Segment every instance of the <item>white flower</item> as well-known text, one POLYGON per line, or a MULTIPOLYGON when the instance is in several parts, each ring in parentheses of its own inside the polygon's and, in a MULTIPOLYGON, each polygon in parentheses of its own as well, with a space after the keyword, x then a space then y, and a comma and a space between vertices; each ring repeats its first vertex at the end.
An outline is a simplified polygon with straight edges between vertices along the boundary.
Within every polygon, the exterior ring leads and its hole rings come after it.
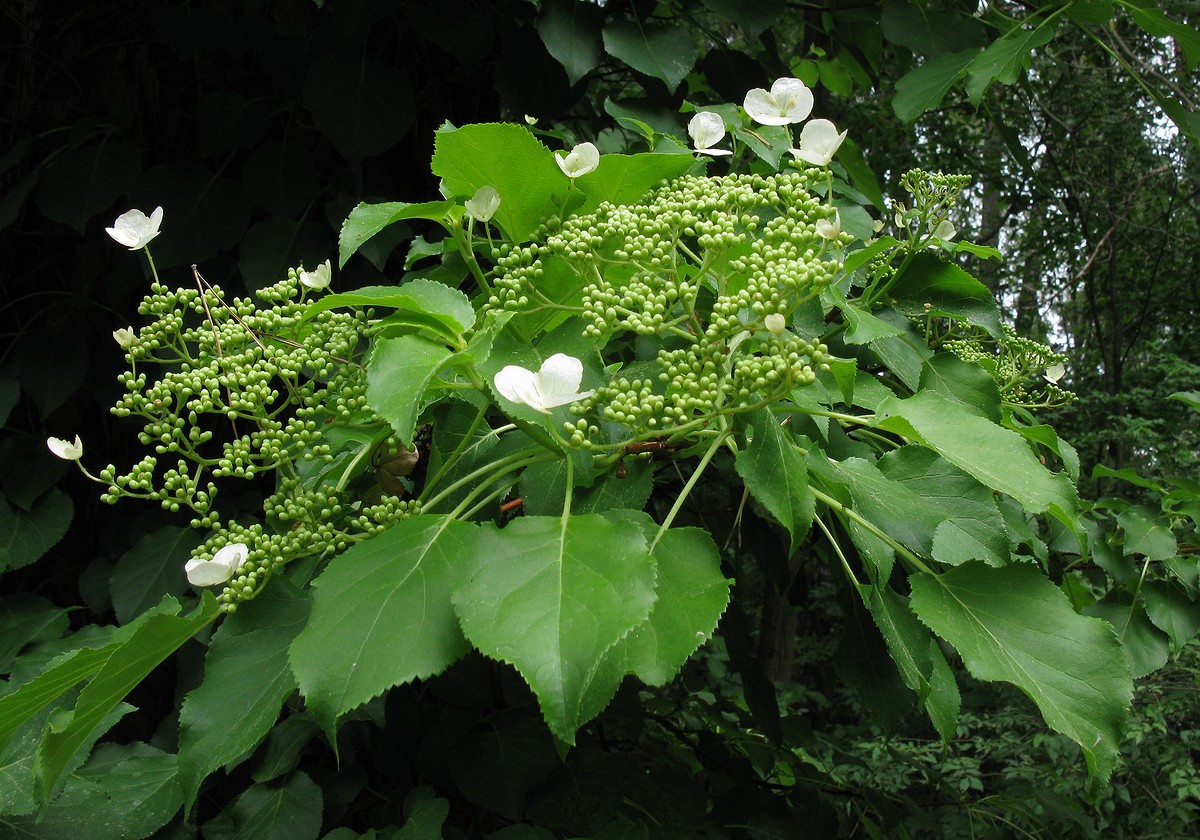
POLYGON ((324 289, 330 286, 331 282, 331 261, 327 260, 319 265, 311 272, 301 270, 299 274, 299 279, 302 284, 307 287, 316 290, 324 289))
POLYGON ((516 365, 506 366, 496 374, 494 382, 497 392, 512 402, 528 406, 542 413, 549 413, 552 408, 581 400, 591 395, 594 391, 579 392, 583 370, 582 362, 576 358, 560 353, 546 359, 537 373, 516 365))
POLYGON ((830 241, 835 241, 841 236, 840 213, 835 210, 833 219, 819 219, 815 224, 815 231, 820 237, 830 241))
POLYGON ((73 442, 53 437, 47 438, 47 446, 54 455, 62 459, 76 461, 80 460, 83 454, 83 445, 80 436, 76 435, 73 442))
POLYGON ((732 155, 731 151, 714 148, 715 144, 721 141, 726 133, 724 122, 720 115, 713 112, 702 111, 695 114, 688 124, 687 131, 692 140, 694 147, 698 153, 713 155, 732 155))
POLYGON ((1057 384, 1065 373, 1065 365, 1062 363, 1058 363, 1047 368, 1043 374, 1045 379, 1052 384, 1057 384))
POLYGON ((247 558, 249 553, 248 546, 241 543, 229 544, 215 553, 211 560, 192 558, 185 564, 184 569, 189 582, 194 586, 201 587, 213 586, 227 582, 247 558))
POLYGON ((578 178, 595 170, 599 162, 599 153, 597 147, 588 141, 577 145, 566 156, 555 155, 556 162, 565 175, 572 179, 578 178))
POLYGON ((149 218, 142 211, 133 209, 123 214, 116 219, 113 227, 106 228, 107 233, 116 241, 132 250, 138 250, 143 248, 158 235, 163 215, 163 208, 160 206, 153 211, 149 218))
POLYGON ((956 234, 956 230, 953 224, 946 220, 942 220, 932 232, 933 237, 946 241, 953 239, 956 234))
POLYGON ((764 324, 768 331, 777 336, 782 334, 786 328, 786 319, 781 313, 771 313, 764 318, 764 324))
POLYGON ((745 98, 743 107, 751 118, 760 124, 781 126, 801 122, 810 114, 814 103, 813 93, 801 80, 793 78, 780 78, 775 81, 770 91, 761 88, 749 90, 745 98))
POLYGON ((796 159, 803 160, 816 166, 827 166, 848 134, 845 130, 839 134, 833 123, 824 119, 816 119, 806 124, 801 133, 799 148, 795 148, 788 150, 796 159))
POLYGON ((132 326, 113 331, 112 335, 115 341, 124 349, 129 349, 134 342, 136 337, 132 326))
POLYGON ((476 220, 485 223, 491 219, 501 203, 501 199, 496 189, 490 186, 480 187, 472 198, 465 202, 465 208, 467 213, 476 220))
POLYGON ((527 114, 523 117, 527 125, 532 126, 538 122, 538 118, 527 114))

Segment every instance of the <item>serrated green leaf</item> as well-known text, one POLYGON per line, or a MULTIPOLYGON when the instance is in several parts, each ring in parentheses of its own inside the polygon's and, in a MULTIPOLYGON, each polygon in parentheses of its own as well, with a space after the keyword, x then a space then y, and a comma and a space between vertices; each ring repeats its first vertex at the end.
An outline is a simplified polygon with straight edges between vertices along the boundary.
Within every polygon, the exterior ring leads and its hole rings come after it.
POLYGON ((405 519, 370 540, 355 545, 333 559, 315 582, 311 620, 291 645, 290 660, 310 712, 332 738, 338 717, 396 685, 442 672, 468 651, 450 602, 451 591, 460 577, 462 565, 478 552, 475 527, 443 516, 421 515, 405 519))
POLYGON ((932 252, 924 252, 915 257, 889 290, 890 296, 897 301, 898 308, 910 315, 921 315, 929 311, 932 315, 960 319, 986 330, 995 337, 1001 337, 1002 331, 998 307, 990 289, 955 264, 944 261, 932 252), (932 310, 926 310, 924 304, 931 304, 932 310))
POLYGON ((432 170, 454 196, 469 199, 481 187, 492 186, 502 199, 493 219, 515 243, 525 242, 546 216, 558 213, 566 199, 569 180, 554 161, 552 153, 523 126, 508 124, 474 124, 451 130, 443 130, 436 133, 432 170))
POLYGON ((415 788, 406 795, 404 802, 405 824, 393 836, 395 840, 438 840, 443 837, 443 825, 451 809, 448 800, 436 796, 432 787, 426 785, 415 788))
POLYGON ((542 0, 541 12, 535 24, 538 34, 549 53, 563 66, 572 86, 603 62, 605 55, 601 39, 602 11, 596 6, 571 0, 542 0))
POLYGON ((1111 624, 1127 658, 1133 677, 1137 679, 1147 676, 1160 668, 1166 663, 1169 653, 1168 636, 1152 624, 1141 603, 1135 602, 1127 592, 1119 589, 1111 592, 1103 599, 1092 604, 1083 612, 1087 615, 1101 618, 1111 624))
POLYGON ((276 721, 283 701, 298 687, 288 663, 288 648, 307 621, 310 600, 282 576, 252 601, 243 604, 214 634, 206 657, 203 682, 185 697, 179 716, 179 768, 182 786, 189 808, 201 784, 211 772, 250 753, 268 733, 276 721))
POLYGON ((655 566, 641 529, 631 522, 592 514, 566 517, 526 517, 512 521, 503 529, 484 525, 478 546, 471 556, 474 565, 470 579, 455 592, 453 600, 467 638, 487 656, 513 664, 531 686, 552 732, 563 742, 574 743, 576 730, 597 710, 586 695, 612 695, 607 686, 596 685, 606 652, 648 616, 655 599, 655 566))
POLYGON ((226 812, 228 834, 215 824, 217 820, 204 826, 205 840, 232 840, 243 838, 254 838, 258 840, 316 840, 320 832, 322 820, 323 798, 322 790, 305 774, 299 771, 283 784, 255 784, 242 793, 226 812))
POLYGON ((1053 427, 1045 424, 1030 426, 1025 426, 1014 422, 1010 418, 1006 425, 1016 431, 1028 440, 1040 444, 1058 456, 1067 472, 1073 481, 1078 481, 1080 473, 1080 462, 1078 454, 1074 447, 1067 441, 1059 437, 1053 427))
POLYGON ((702 4, 710 11, 725 20, 736 24, 748 39, 754 39, 776 21, 786 8, 786 0, 701 0, 702 4))
POLYGON ((1174 647, 1179 650, 1194 637, 1200 629, 1200 604, 1193 603, 1187 595, 1178 585, 1162 581, 1149 581, 1142 584, 1141 593, 1144 599, 1146 613, 1153 624, 1169 636, 1174 647))
POLYGON ((68 611, 57 607, 43 597, 27 593, 17 593, 0 600, 0 674, 8 674, 15 658, 24 647, 40 640, 57 638, 68 628, 68 611))
POLYGON ((1117 522, 1125 534, 1125 553, 1142 555, 1156 561, 1163 562, 1175 556, 1177 549, 1176 539, 1170 529, 1162 525, 1157 525, 1155 511, 1138 505, 1121 512, 1117 517, 1117 522))
POLYGON ((407 74, 376 58, 363 56, 359 51, 335 50, 318 53, 314 61, 307 64, 308 72, 303 85, 303 100, 317 126, 344 158, 353 163, 385 151, 398 142, 412 125, 415 110, 412 86, 407 74))
POLYGON ((891 398, 880 407, 874 425, 923 443, 991 489, 1010 495, 1031 513, 1049 511, 1070 527, 1078 528, 1076 490, 1065 474, 1054 474, 1045 469, 1018 434, 995 424, 964 406, 932 391, 922 391, 907 399, 891 398))
POLYGON ((1119 4, 1127 10, 1139 27, 1154 37, 1173 37, 1185 56, 1186 67, 1190 72, 1200 61, 1200 32, 1188 24, 1172 20, 1165 15, 1153 0, 1118 0, 1119 4))
POLYGON ((343 223, 339 236, 339 267, 344 266, 350 257, 360 249, 369 240, 391 224, 410 219, 425 219, 440 222, 458 205, 451 201, 436 201, 415 204, 392 202, 377 204, 360 203, 352 210, 343 223))
POLYGON ((125 638, 102 649, 108 654, 91 680, 81 693, 72 712, 52 721, 39 751, 37 772, 39 800, 48 801, 60 776, 79 750, 105 718, 156 666, 220 614, 219 606, 211 593, 206 592, 201 602, 191 614, 184 616, 163 612, 152 615, 125 638))
POLYGON ((426 390, 444 364, 452 357, 453 352, 443 345, 419 335, 412 334, 377 341, 367 369, 367 398, 370 408, 390 423, 398 438, 405 443, 411 443, 426 390))
POLYGON ((107 743, 100 745, 76 775, 80 778, 94 782, 118 813, 121 836, 127 838, 147 837, 169 821, 181 809, 184 799, 178 771, 177 755, 163 752, 143 743, 119 744, 107 743))
POLYGON ((950 354, 938 354, 925 361, 918 389, 935 391, 970 408, 995 423, 999 423, 1002 418, 999 389, 994 378, 978 364, 966 362, 950 354))
POLYGON ((27 514, 11 504, 0 493, 0 572, 22 568, 38 560, 64 536, 74 515, 74 506, 70 497, 57 488, 52 488, 36 500, 27 514))
POLYGON ((113 606, 119 622, 126 623, 161 601, 164 595, 180 596, 186 592, 187 584, 182 568, 202 539, 196 530, 180 526, 166 526, 144 536, 118 559, 110 579, 113 606))
POLYGON ((981 22, 953 8, 927 3, 913 3, 906 0, 885 0, 882 6, 879 23, 883 36, 890 42, 919 54, 932 57, 969 48, 977 48, 983 45, 985 29, 981 22))
POLYGON ((748 446, 739 452, 735 461, 735 468, 752 494, 788 532, 793 550, 807 533, 812 524, 815 510, 815 499, 808 485, 808 476, 804 457, 798 452, 789 433, 782 428, 773 414, 767 408, 754 413, 751 417, 754 435, 748 446))
POLYGON ((892 102, 893 111, 903 122, 911 123, 922 114, 939 106, 953 85, 965 75, 968 66, 979 53, 975 48, 942 55, 927 61, 898 80, 892 102))
POLYGON ((346 306, 391 308, 407 314, 410 323, 426 328, 452 339, 470 330, 475 321, 475 312, 466 295, 457 289, 432 280, 417 278, 398 286, 373 286, 360 288, 352 292, 327 295, 313 302, 305 311, 304 320, 308 320, 321 312, 346 306))
POLYGON ((637 71, 661 80, 666 83, 669 91, 673 92, 692 69, 698 57, 698 51, 693 37, 688 30, 676 25, 658 25, 625 20, 616 20, 609 23, 603 30, 603 44, 608 54, 624 62, 637 71))
POLYGON ((1031 51, 1053 40, 1056 25, 1043 22, 1031 31, 1018 26, 1001 38, 994 41, 970 63, 967 69, 966 91, 972 104, 978 105, 986 89, 994 80, 1006 85, 1014 84, 1029 61, 1031 51))
POLYGON ((1017 565, 995 568, 972 562, 937 575, 918 573, 910 576, 912 609, 927 626, 957 649, 970 673, 979 680, 1012 682, 1033 699, 1049 726, 1073 739, 1084 750, 1090 777, 1099 784, 1107 780, 1115 764, 1132 694, 1132 681, 1125 656, 1109 624, 1075 614, 1064 595, 1033 565, 1017 565))

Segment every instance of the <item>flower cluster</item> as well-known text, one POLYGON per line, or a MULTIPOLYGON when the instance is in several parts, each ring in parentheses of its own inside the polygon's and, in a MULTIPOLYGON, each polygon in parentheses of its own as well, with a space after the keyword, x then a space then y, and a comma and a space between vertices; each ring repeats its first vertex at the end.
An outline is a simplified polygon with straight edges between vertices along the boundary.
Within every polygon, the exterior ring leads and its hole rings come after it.
POLYGON ((1050 408, 1066 405, 1077 398, 1074 393, 1063 388, 1058 384, 1066 372, 1065 364, 1069 357, 1065 354, 1054 352, 1049 346, 1018 335, 1010 325, 1003 325, 1003 336, 997 340, 981 335, 945 342, 946 348, 965 361, 980 364, 996 380, 1002 400, 1007 404, 1029 409, 1050 408))
MULTIPOLYGON (((562 358, 553 356, 540 374, 510 366, 496 378, 496 389, 507 398, 542 410, 572 402, 576 412, 626 426, 635 434, 663 434, 718 414, 745 410, 813 382, 828 358, 825 346, 787 330, 791 314, 841 272, 840 254, 820 225, 836 225, 836 213, 809 191, 811 174, 793 169, 773 175, 680 178, 633 205, 604 204, 594 213, 569 217, 541 243, 509 251, 501 259, 490 308, 527 311, 549 304, 539 286, 547 261, 569 268, 582 287, 583 334, 607 341, 624 334, 642 336, 641 355, 653 354, 653 367, 643 364, 591 392, 579 393, 581 362, 562 358)), ((568 436, 578 446, 594 426, 582 421, 569 427, 568 436)))

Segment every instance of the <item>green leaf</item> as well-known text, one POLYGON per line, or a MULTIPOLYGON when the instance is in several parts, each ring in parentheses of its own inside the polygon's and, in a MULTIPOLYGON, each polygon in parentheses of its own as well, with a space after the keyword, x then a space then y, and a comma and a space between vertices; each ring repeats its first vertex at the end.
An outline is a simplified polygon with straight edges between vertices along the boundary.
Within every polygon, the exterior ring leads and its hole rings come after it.
POLYGON ((804 457, 797 451, 790 434, 783 429, 773 414, 766 408, 751 415, 754 435, 748 446, 739 452, 735 461, 735 468, 752 494, 788 532, 793 550, 811 527, 815 509, 815 499, 808 485, 808 476, 804 457))
POLYGON ((1085 610, 1085 614, 1103 619, 1111 624, 1127 658, 1133 677, 1137 679, 1147 676, 1162 667, 1167 661, 1169 651, 1168 636, 1153 625, 1141 604, 1132 600, 1128 593, 1119 589, 1111 592, 1102 600, 1094 603, 1085 610))
POLYGON ((1123 511, 1117 517, 1117 523, 1125 533, 1124 553, 1142 555, 1154 561, 1165 562, 1177 554, 1177 542, 1171 530, 1155 521, 1155 511, 1138 505, 1123 511))
POLYGON ((882 5, 879 23, 883 36, 889 42, 919 54, 932 57, 944 54, 982 46, 985 30, 979 21, 962 13, 955 9, 929 3, 914 3, 907 0, 886 0, 882 5))
POLYGON ((907 399, 891 398, 880 407, 874 426, 898 433, 925 445, 990 488, 1012 496, 1028 511, 1037 513, 1049 510, 1069 527, 1076 528, 1077 495, 1075 489, 1065 474, 1054 474, 1045 469, 1019 434, 996 425, 963 405, 932 391, 922 391, 907 399))
POLYGON ((444 224, 443 219, 458 205, 451 201, 437 201, 414 204, 399 202, 372 204, 360 203, 352 210, 343 223, 339 236, 339 267, 344 266, 351 256, 355 253, 369 240, 385 228, 400 221, 411 219, 426 219, 444 224))
POLYGON ((1113 0, 1076 0, 1067 7, 1065 12, 1068 17, 1078 23, 1104 24, 1113 18, 1114 11, 1113 0))
POLYGON ((966 91, 972 104, 977 106, 988 86, 994 81, 1007 85, 1015 83, 1023 70, 1028 64, 1032 50, 1044 45, 1053 39, 1057 25, 1043 21, 1031 31, 1017 26, 1001 38, 994 41, 970 63, 967 69, 966 91))
POLYGON ((0 572, 22 568, 38 560, 64 536, 74 515, 74 506, 69 496, 57 488, 53 488, 37 499, 27 514, 11 504, 0 493, 0 572))
POLYGON ((152 615, 126 638, 103 649, 108 653, 95 675, 80 694, 73 711, 52 721, 39 752, 37 771, 40 801, 47 802, 60 776, 80 748, 117 704, 160 663, 219 615, 219 608, 215 598, 206 591, 202 601, 191 614, 184 616, 163 612, 152 615))
POLYGON ((998 424, 1002 418, 999 389, 994 378, 978 364, 964 361, 955 356, 943 353, 926 360, 923 366, 919 386, 921 390, 931 390, 974 409, 977 413, 998 424))
POLYGON ((1078 454, 1074 447, 1067 441, 1059 438, 1053 427, 1045 424, 1030 426, 1025 426, 1015 422, 1011 418, 1006 425, 1027 439, 1041 445, 1059 457, 1073 481, 1078 481, 1080 473, 1080 463, 1078 454))
POLYGON ((773 24, 786 9, 786 0, 701 0, 702 4, 710 11, 725 20, 736 24, 748 39, 754 39, 773 24))
POLYGON ((169 821, 180 809, 184 802, 178 771, 177 755, 163 752, 143 743, 136 742, 129 744, 102 743, 76 775, 95 783, 119 815, 121 837, 147 837, 169 821))
POLYGON ((566 199, 569 180, 554 161, 552 153, 523 126, 508 124, 478 124, 436 132, 432 172, 443 180, 444 186, 454 196, 469 200, 482 186, 490 186, 497 190, 502 200, 493 218, 515 243, 526 242, 544 218, 559 212, 566 199))
POLYGON ((1149 581, 1142 584, 1141 593, 1144 599, 1146 613, 1153 624, 1169 636, 1174 647, 1179 650, 1200 631, 1200 605, 1193 603, 1187 595, 1179 586, 1163 581, 1149 581))
POLYGON ((1083 749, 1091 778, 1099 784, 1107 780, 1115 764, 1132 694, 1132 682, 1126 658, 1109 624, 1075 614, 1065 596, 1033 565, 1013 565, 996 569, 975 562, 935 575, 919 573, 910 576, 912 609, 927 626, 957 649, 970 673, 979 680, 1012 682, 1033 699, 1049 726, 1075 740, 1083 749))
POLYGON ((965 75, 968 66, 979 53, 975 48, 938 56, 910 71, 896 83, 896 91, 892 101, 893 110, 904 123, 912 123, 922 114, 939 106, 951 87, 965 75))
POLYGON ((869 311, 847 300, 839 286, 828 286, 825 292, 825 297, 842 312, 850 326, 843 337, 848 344, 865 344, 883 338, 903 335, 903 330, 882 320, 869 311))
POLYGON ((227 818, 223 826, 220 818, 204 826, 204 837, 208 840, 239 840, 244 837, 259 840, 316 840, 320 832, 322 820, 323 798, 322 790, 305 773, 296 773, 284 785, 266 784, 255 784, 242 793, 222 816, 227 818))
POLYGON ((55 606, 43 597, 27 593, 17 593, 0 600, 0 675, 9 673, 16 657, 26 646, 39 641, 58 638, 67 628, 69 620, 67 610, 55 606))
POLYGON ((387 150, 397 143, 410 128, 414 117, 414 98, 409 76, 377 58, 365 57, 358 51, 333 50, 321 53, 309 65, 303 88, 303 102, 312 114, 315 124, 347 161, 354 163, 387 150))
POLYGON ((450 602, 451 591, 459 577, 459 567, 477 552, 474 526, 441 516, 423 515, 405 519, 370 540, 354 545, 333 559, 314 583, 312 618, 290 647, 290 660, 309 710, 332 738, 338 717, 396 685, 440 673, 468 651, 450 602))
POLYGON ((911 611, 909 601, 884 584, 860 587, 860 594, 883 638, 905 684, 914 692, 944 741, 949 742, 955 735, 961 699, 954 677, 937 642, 911 611))
MULTIPOLYGON (((657 599, 648 618, 619 643, 615 652, 627 673, 632 673, 649 685, 664 685, 673 679, 690 656, 711 637, 729 602, 730 581, 721 573, 719 552, 709 532, 698 528, 674 528, 666 530, 651 554, 657 565, 657 599)), ((652 531, 656 533, 658 526, 646 514, 639 514, 652 531)))
POLYGON ((442 283, 417 277, 399 286, 373 286, 360 288, 352 292, 327 295, 313 302, 305 312, 304 319, 308 320, 321 312, 345 306, 392 308, 404 314, 406 322, 418 327, 423 327, 452 339, 456 338, 471 329, 475 321, 475 311, 464 293, 442 283))
POLYGON ((513 664, 534 690, 550 730, 564 743, 574 743, 576 730, 598 711, 586 695, 611 696, 617 685, 595 685, 606 652, 649 615, 655 599, 655 563, 648 552, 644 533, 635 523, 593 514, 566 517, 526 517, 512 521, 503 529, 484 525, 480 542, 470 556, 475 566, 469 580, 454 593, 454 603, 467 638, 487 656, 513 664))
POLYGON ((1188 24, 1172 20, 1165 15, 1153 0, 1116 0, 1119 4, 1127 10, 1139 27, 1155 38, 1168 37, 1174 38, 1185 58, 1186 67, 1190 72, 1200 61, 1200 32, 1188 24))
POLYGON ((443 825, 450 812, 449 800, 436 796, 432 787, 426 785, 412 789, 405 797, 404 804, 405 824, 393 836, 393 840, 440 840, 443 836, 443 825))
POLYGON ((602 63, 605 56, 600 35, 603 14, 598 7, 575 0, 542 0, 541 11, 535 26, 547 50, 566 70, 569 81, 573 85, 602 63))
POLYGON ((187 695, 180 710, 179 758, 181 779, 189 808, 204 778, 217 769, 249 754, 272 729, 284 700, 297 688, 297 682, 289 667, 288 648, 305 624, 309 611, 309 599, 282 575, 253 600, 243 604, 214 634, 206 657, 203 682, 187 695))
POLYGON ((666 82, 669 92, 673 92, 692 69, 698 57, 698 51, 693 37, 688 30, 676 25, 657 25, 625 20, 616 20, 609 23, 603 31, 603 41, 606 51, 612 56, 626 63, 635 70, 666 82))
POLYGON ((932 252, 923 252, 915 257, 889 290, 890 296, 896 300, 898 308, 910 315, 921 315, 928 311, 932 315, 959 319, 983 328, 996 337, 1001 337, 1002 333, 998 307, 990 290, 979 281, 953 263, 945 262, 932 252), (926 303, 932 306, 931 311, 924 308, 926 303))
POLYGON ((125 624, 160 602, 164 595, 180 596, 186 592, 187 585, 183 567, 203 538, 196 530, 181 526, 165 526, 144 536, 118 559, 110 579, 113 607, 119 622, 125 624))
POLYGON ((690 154, 663 154, 643 153, 632 155, 609 154, 601 156, 597 169, 577 179, 576 184, 588 198, 575 212, 580 214, 593 212, 604 202, 619 205, 635 203, 663 180, 675 178, 689 170, 695 162, 690 154))
MULTIPOLYGON (((110 208, 119 197, 126 194, 141 172, 142 149, 135 144, 124 139, 106 140, 66 150, 50 158, 41 171, 33 192, 33 200, 48 219, 68 224, 82 237, 85 233, 87 224, 96 215, 110 208)), ((154 208, 147 207, 146 213, 154 208)))
POLYGON ((438 342, 414 334, 381 340, 377 342, 367 369, 367 397, 370 408, 390 423, 398 438, 405 443, 412 443, 416 422, 426 390, 444 364, 452 357, 452 351, 438 342))

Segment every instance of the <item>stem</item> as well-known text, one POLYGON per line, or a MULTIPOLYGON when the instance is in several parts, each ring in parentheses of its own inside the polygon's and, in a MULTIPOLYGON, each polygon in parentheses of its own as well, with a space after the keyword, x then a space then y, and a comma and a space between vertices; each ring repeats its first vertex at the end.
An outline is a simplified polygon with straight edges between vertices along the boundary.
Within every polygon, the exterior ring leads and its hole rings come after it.
POLYGON ((684 502, 698 481, 701 475, 719 448, 730 436, 730 432, 725 432, 717 436, 701 458, 691 476, 681 491, 660 527, 649 547, 649 553, 653 552, 659 541, 669 528, 684 502))
POLYGON ((489 404, 484 403, 456 448, 440 467, 433 477, 427 479, 424 491, 427 492, 436 486, 446 473, 457 461, 466 449, 468 443, 485 416, 489 404))
POLYGON ((486 465, 475 470, 454 482, 439 493, 427 500, 421 499, 423 509, 434 507, 441 501, 460 488, 490 474, 496 477, 539 462, 551 460, 556 457, 561 457, 560 454, 541 453, 535 454, 537 450, 527 449, 486 465))
POLYGON ((866 529, 889 546, 914 570, 933 574, 933 570, 928 567, 921 558, 857 512, 816 488, 810 485, 810 489, 816 498, 841 515, 852 520, 866 529))

